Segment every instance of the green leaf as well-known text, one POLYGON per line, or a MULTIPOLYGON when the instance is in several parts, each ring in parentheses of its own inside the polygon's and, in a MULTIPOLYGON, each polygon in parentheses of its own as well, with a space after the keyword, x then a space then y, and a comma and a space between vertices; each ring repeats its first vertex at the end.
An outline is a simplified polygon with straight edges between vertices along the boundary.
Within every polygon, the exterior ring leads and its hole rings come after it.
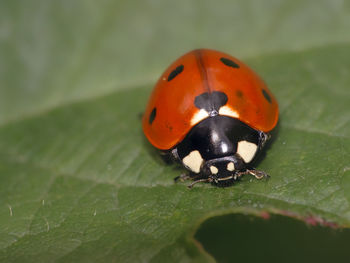
POLYGON ((318 222, 325 225, 350 226, 350 220, 350 122, 349 113, 350 83, 349 4, 326 1, 227 1, 218 4, 211 1, 199 2, 133 1, 50 1, 34 0, 30 2, 4 1, 0 3, 0 154, 0 261, 33 262, 87 262, 111 261, 126 262, 151 261, 156 262, 205 261, 213 260, 192 239, 200 223, 211 216, 232 213, 260 215, 275 213, 318 222), (279 125, 274 133, 274 137, 258 167, 272 175, 269 181, 257 181, 247 176, 233 187, 221 189, 204 183, 189 191, 184 183, 174 184, 173 179, 183 171, 175 166, 166 165, 146 141, 142 133, 139 116, 143 111, 154 82, 168 64, 180 54, 199 45, 223 50, 245 59, 266 81, 279 100, 281 112, 279 125))

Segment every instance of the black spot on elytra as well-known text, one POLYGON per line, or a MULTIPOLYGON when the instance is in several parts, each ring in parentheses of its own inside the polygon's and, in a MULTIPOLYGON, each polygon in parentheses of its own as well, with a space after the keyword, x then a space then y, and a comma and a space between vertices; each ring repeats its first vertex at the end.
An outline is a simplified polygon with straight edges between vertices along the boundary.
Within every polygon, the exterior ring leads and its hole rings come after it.
POLYGON ((268 94, 266 90, 262 89, 262 92, 265 99, 270 103, 272 102, 271 99, 270 95, 268 94))
POLYGON ((156 108, 153 108, 153 109, 150 114, 149 119, 149 124, 152 124, 156 116, 156 108))
POLYGON ((228 100, 226 93, 214 91, 216 92, 209 93, 207 92, 200 95, 196 97, 194 103, 197 108, 206 110, 209 114, 210 113, 214 111, 218 112, 220 108, 226 104, 228 100))
POLYGON ((229 66, 233 68, 240 68, 240 66, 236 63, 230 59, 222 57, 221 59, 220 57, 220 61, 227 66, 229 66))
POLYGON ((170 81, 173 79, 179 74, 183 71, 184 67, 183 65, 180 65, 174 69, 169 75, 167 80, 170 81))
POLYGON ((236 92, 237 97, 242 98, 243 96, 243 95, 242 91, 238 90, 236 92))

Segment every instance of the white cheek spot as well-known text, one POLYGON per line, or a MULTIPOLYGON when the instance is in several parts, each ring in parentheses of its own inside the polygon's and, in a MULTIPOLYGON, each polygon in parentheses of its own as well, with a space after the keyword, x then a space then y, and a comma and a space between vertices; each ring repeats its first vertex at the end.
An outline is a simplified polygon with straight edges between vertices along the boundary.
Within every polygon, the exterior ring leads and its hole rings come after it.
POLYGON ((183 158, 183 160, 182 160, 185 166, 189 168, 192 171, 196 173, 198 173, 200 172, 200 168, 202 164, 203 160, 201 156, 201 155, 198 150, 194 150, 196 151, 192 151, 190 154, 183 158))
POLYGON ((234 171, 235 169, 234 163, 233 162, 229 162, 227 165, 227 170, 230 171, 234 171))
POLYGON ((257 146, 256 144, 246 141, 240 141, 239 143, 238 141, 237 153, 241 156, 245 163, 247 163, 251 162, 255 155, 258 147, 257 146))
POLYGON ((212 174, 217 174, 218 172, 218 168, 214 166, 210 166, 210 170, 212 174))
POLYGON ((191 124, 194 125, 198 123, 202 120, 208 117, 209 117, 209 116, 208 112, 203 109, 202 109, 198 111, 193 115, 193 116, 191 120, 191 124))
POLYGON ((223 106, 219 109, 219 113, 220 115, 229 116, 235 118, 239 118, 239 114, 234 110, 228 106, 223 106))

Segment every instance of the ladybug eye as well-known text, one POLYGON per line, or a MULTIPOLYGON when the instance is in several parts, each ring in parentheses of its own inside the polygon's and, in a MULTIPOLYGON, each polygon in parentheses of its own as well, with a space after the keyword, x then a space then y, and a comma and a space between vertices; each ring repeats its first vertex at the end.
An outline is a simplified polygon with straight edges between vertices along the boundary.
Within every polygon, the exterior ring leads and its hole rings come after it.
POLYGON ((236 63, 230 59, 222 57, 221 59, 220 57, 220 61, 227 66, 234 68, 240 68, 240 66, 236 63))
POLYGON ((181 65, 177 67, 175 67, 177 68, 173 70, 169 75, 167 80, 170 81, 173 79, 179 74, 183 71, 184 67, 185 66, 181 65))
POLYGON ((270 95, 265 91, 267 90, 262 89, 262 92, 265 99, 270 103, 272 102, 271 99, 270 95))

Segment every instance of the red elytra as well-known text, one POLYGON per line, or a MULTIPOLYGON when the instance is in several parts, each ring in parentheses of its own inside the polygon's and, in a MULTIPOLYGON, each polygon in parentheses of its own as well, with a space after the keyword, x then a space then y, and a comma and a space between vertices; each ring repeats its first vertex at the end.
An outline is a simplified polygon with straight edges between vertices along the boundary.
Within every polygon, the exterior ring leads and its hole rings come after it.
POLYGON ((159 79, 151 95, 142 120, 143 130, 147 138, 153 146, 161 150, 169 150, 178 144, 194 126, 203 119, 193 117, 201 110, 195 106, 194 101, 196 97, 206 92, 220 91, 226 94, 228 99, 226 105, 230 110, 219 114, 236 118, 254 129, 267 133, 277 125, 279 111, 277 101, 264 82, 252 69, 236 58, 218 51, 206 49, 198 49, 185 54, 169 66, 159 79))

